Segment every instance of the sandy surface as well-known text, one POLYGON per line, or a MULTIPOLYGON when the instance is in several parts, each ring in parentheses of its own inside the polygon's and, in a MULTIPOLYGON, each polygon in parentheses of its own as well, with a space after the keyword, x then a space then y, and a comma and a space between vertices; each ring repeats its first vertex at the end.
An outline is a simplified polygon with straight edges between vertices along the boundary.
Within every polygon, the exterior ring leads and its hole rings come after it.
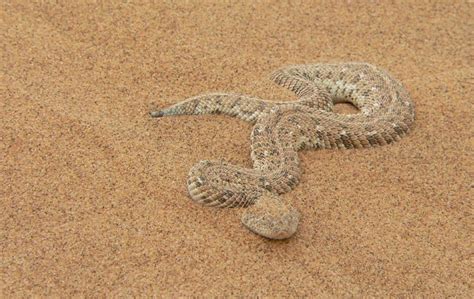
POLYGON ((0 295, 129 295, 134 294, 167 296, 240 295, 321 296, 364 295, 473 296, 473 221, 472 217, 474 54, 474 3, 442 1, 437 4, 404 3, 394 6, 374 2, 302 5, 262 1, 257 4, 194 3, 142 5, 116 1, 117 5, 87 5, 63 6, 42 1, 33 4, 2 1, 0 12, 1 75, 0 164, 0 295), (148 110, 169 105, 189 96, 210 91, 233 91, 271 99, 295 99, 290 93, 268 81, 268 73, 286 64, 361 60, 386 68, 407 87, 417 107, 417 121, 411 134, 394 145, 369 150, 301 152, 303 176, 298 188, 283 196, 303 213, 298 233, 288 241, 269 241, 249 232, 240 224, 241 209, 218 210, 195 205, 188 197, 185 183, 188 171, 200 159, 221 159, 249 167, 249 124, 224 116, 209 116, 150 119, 148 110))

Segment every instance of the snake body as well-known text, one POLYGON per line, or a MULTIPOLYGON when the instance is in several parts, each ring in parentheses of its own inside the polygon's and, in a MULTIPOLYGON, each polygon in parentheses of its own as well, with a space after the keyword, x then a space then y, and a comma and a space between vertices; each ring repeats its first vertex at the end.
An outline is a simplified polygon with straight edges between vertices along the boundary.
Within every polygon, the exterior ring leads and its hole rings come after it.
POLYGON ((298 150, 311 148, 322 149, 337 148, 341 149, 364 148, 389 144, 398 140, 408 132, 415 118, 414 106, 406 89, 396 80, 384 70, 366 63, 342 63, 332 64, 293 65, 278 70, 270 76, 274 82, 294 92, 299 99, 292 102, 271 102, 244 95, 224 93, 213 93, 194 97, 162 110, 150 113, 155 117, 220 113, 236 117, 254 124, 251 134, 251 158, 253 162, 253 168, 249 169, 219 161, 200 161, 190 171, 187 185, 190 196, 195 201, 206 206, 225 207, 247 207, 241 219, 244 225, 254 232, 268 238, 277 239, 287 238, 294 234, 298 225, 300 213, 289 204, 284 202, 278 195, 288 192, 298 184, 301 175, 298 156, 298 150), (359 109, 359 114, 341 114, 333 112, 334 103, 349 102, 359 109))

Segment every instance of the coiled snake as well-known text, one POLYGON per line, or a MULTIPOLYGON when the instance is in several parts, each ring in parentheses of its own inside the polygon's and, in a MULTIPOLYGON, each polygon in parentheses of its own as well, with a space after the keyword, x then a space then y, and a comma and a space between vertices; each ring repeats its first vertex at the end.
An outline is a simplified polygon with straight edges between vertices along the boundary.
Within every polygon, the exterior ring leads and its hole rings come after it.
POLYGON ((206 94, 190 98, 177 104, 159 111, 151 112, 151 116, 158 117, 177 115, 192 115, 220 113, 236 117, 254 124, 251 134, 251 158, 253 162, 253 169, 248 169, 220 161, 200 161, 190 171, 187 185, 190 196, 195 201, 206 206, 225 207, 247 207, 241 218, 243 224, 253 232, 271 239, 284 239, 294 234, 298 226, 300 215, 298 211, 280 198, 279 194, 288 192, 298 184, 301 175, 297 150, 312 148, 326 149, 331 148, 363 148, 389 144, 399 139, 409 131, 415 117, 414 106, 409 95, 402 85, 385 71, 367 63, 342 63, 338 64, 321 64, 288 66, 277 71, 271 77, 274 82, 293 91, 299 99, 292 102, 271 102, 244 95, 221 93, 206 94), (334 104, 339 102, 349 102, 359 109, 359 114, 340 114, 332 112, 334 104))

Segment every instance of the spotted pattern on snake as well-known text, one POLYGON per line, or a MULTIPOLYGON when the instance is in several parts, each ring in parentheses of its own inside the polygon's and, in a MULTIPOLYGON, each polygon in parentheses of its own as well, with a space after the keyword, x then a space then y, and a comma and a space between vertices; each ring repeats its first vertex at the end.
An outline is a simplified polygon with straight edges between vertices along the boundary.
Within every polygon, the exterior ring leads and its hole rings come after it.
POLYGON ((288 66, 274 72, 271 77, 274 82, 294 92, 299 97, 296 101, 274 102, 244 95, 224 93, 215 93, 196 96, 159 111, 151 112, 151 116, 156 117, 179 115, 224 114, 236 117, 254 124, 251 134, 251 157, 254 167, 250 169, 219 161, 201 161, 190 170, 187 184, 190 196, 196 202, 207 206, 224 207, 247 207, 241 219, 242 223, 253 232, 271 239, 286 239, 296 232, 300 217, 300 213, 288 203, 284 202, 279 195, 288 192, 298 184, 301 174, 298 156, 298 151, 302 149, 347 149, 375 147, 392 143, 407 134, 415 118, 414 106, 406 89, 386 71, 368 63, 348 63, 299 65, 288 66), (333 112, 334 104, 347 101, 359 109, 359 113, 351 114, 341 114, 333 112))

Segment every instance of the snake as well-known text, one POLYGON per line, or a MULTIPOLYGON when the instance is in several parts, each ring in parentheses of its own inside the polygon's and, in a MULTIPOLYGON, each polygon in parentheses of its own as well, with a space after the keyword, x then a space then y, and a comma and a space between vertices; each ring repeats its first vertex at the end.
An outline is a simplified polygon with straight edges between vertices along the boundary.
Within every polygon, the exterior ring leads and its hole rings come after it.
POLYGON ((298 153, 302 149, 354 149, 375 147, 394 143, 409 132, 415 119, 415 108, 407 89, 384 69, 362 62, 345 62, 341 63, 322 63, 285 66, 272 73, 270 77, 273 82, 292 91, 298 99, 292 101, 269 101, 243 94, 218 92, 204 94, 188 98, 173 105, 150 113, 151 117, 162 117, 182 115, 222 114, 238 118, 254 125, 250 134, 252 168, 246 168, 220 160, 202 160, 193 166, 188 174, 187 189, 192 200, 205 206, 245 208, 240 219, 243 225, 256 234, 269 239, 286 239, 295 234, 302 214, 288 202, 283 200, 281 195, 290 191, 299 183, 302 175, 298 153), (336 113, 333 107, 339 103, 349 103, 357 108, 357 113, 348 114, 336 113))

